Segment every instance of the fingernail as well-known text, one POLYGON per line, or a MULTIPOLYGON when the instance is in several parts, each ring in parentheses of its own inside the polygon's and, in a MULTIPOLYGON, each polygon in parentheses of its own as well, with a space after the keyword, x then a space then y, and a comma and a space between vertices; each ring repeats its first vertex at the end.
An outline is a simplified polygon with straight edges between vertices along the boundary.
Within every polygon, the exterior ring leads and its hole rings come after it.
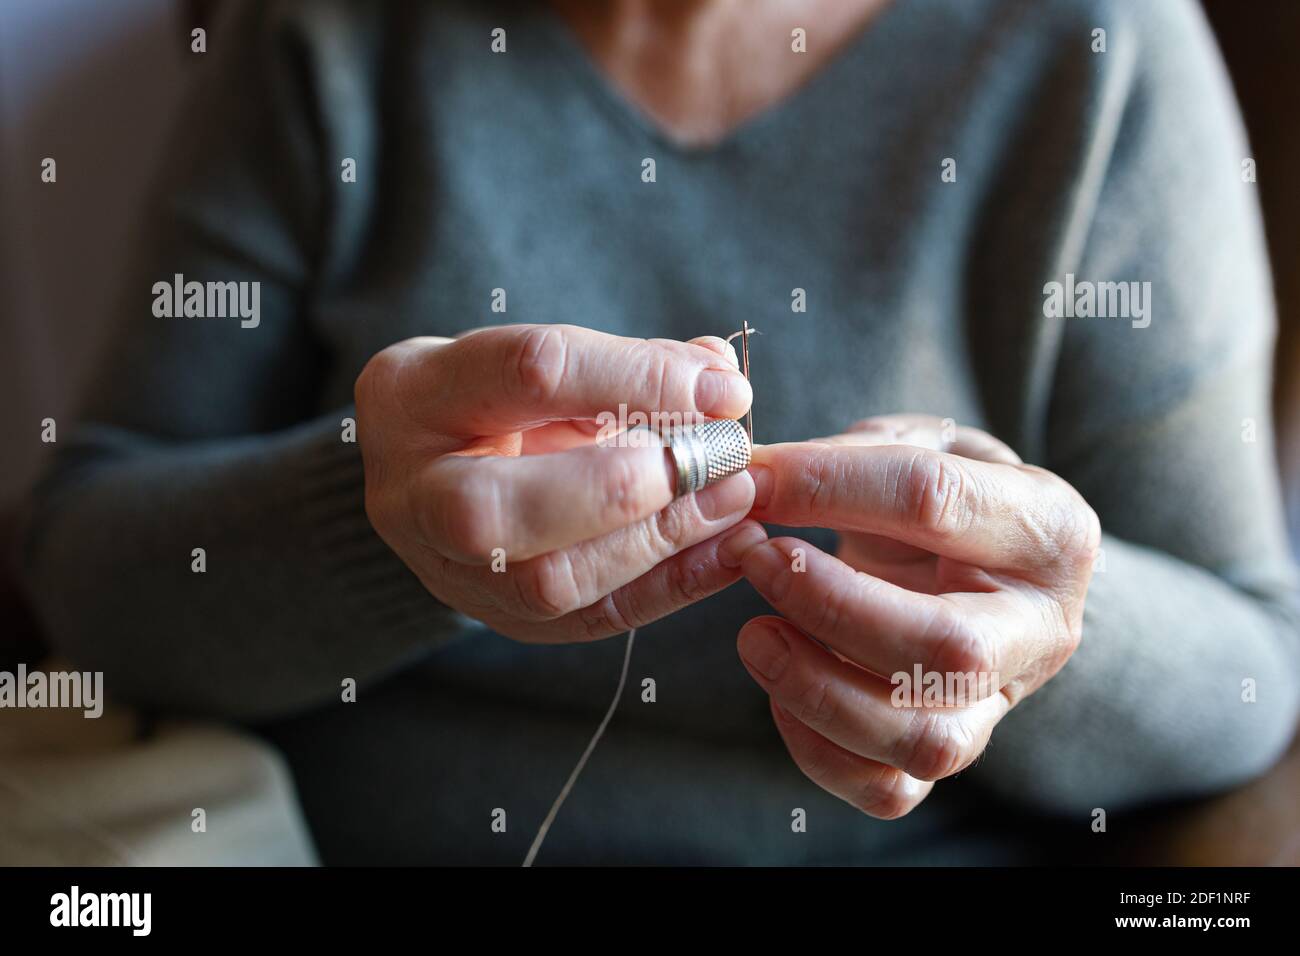
POLYGON ((739 474, 731 476, 696 493, 696 505, 704 519, 711 521, 730 515, 742 510, 748 510, 751 503, 751 483, 739 474))
POLYGON ((774 476, 770 467, 762 465, 751 465, 748 469, 753 479, 755 487, 755 494, 753 507, 758 508, 766 507, 771 497, 774 485, 774 476))
POLYGON ((770 681, 777 681, 785 669, 790 657, 790 650, 783 636, 774 629, 765 625, 752 625, 743 631, 738 642, 739 654, 746 663, 770 681))
POLYGON ((698 410, 706 414, 724 415, 741 410, 748 404, 746 396, 749 392, 748 382, 737 372, 715 369, 704 369, 697 378, 695 393, 695 399, 698 410))
POLYGON ((720 543, 718 550, 718 560, 723 567, 731 569, 739 568, 746 553, 766 539, 766 533, 760 525, 748 523, 743 525, 720 543))
POLYGON ((743 558, 742 565, 745 576, 771 601, 778 602, 784 598, 789 589, 792 573, 789 561, 785 554, 774 545, 752 548, 743 558))

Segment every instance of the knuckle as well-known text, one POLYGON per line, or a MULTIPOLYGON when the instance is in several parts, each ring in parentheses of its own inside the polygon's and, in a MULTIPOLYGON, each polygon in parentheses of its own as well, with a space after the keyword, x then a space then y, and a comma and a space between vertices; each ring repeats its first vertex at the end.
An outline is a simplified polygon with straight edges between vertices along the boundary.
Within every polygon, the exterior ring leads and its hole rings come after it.
POLYGON ((558 326, 535 326, 524 332, 515 347, 515 354, 511 366, 516 387, 522 400, 542 406, 550 403, 558 392, 564 379, 568 354, 568 348, 563 328, 558 326))
POLYGON ((670 600, 675 607, 682 607, 693 604, 707 596, 709 591, 702 561, 680 558, 667 563, 665 573, 665 586, 670 600))
POLYGON ((581 591, 572 560, 562 552, 551 552, 533 559, 518 567, 514 576, 519 602, 524 614, 533 620, 552 621, 582 608, 581 591))
POLYGON ((370 407, 393 377, 395 367, 400 364, 397 346, 390 346, 373 355, 362 369, 354 383, 354 400, 359 412, 370 407))
POLYGON ((966 468, 953 456, 923 451, 915 454, 903 469, 898 481, 898 494, 904 513, 920 527, 943 540, 954 540, 970 530, 975 510, 968 499, 974 486, 966 468))
POLYGON ((1048 501, 1044 526, 1039 535, 1045 547, 1059 556, 1063 563, 1074 565, 1092 565, 1101 546, 1101 528, 1099 519, 1095 511, 1072 485, 1058 475, 1041 468, 1026 466, 1046 482, 1048 501))
POLYGON ((655 553, 665 557, 680 550, 696 523, 693 495, 690 499, 680 499, 655 514, 648 525, 654 539, 652 543, 655 553))
POLYGON ((898 819, 910 812, 916 804, 907 776, 896 768, 880 765, 857 789, 852 804, 863 812, 878 819, 889 820, 898 819))
POLYGON ((1075 492, 1071 488, 1071 504, 1068 508, 1064 531, 1063 550, 1079 564, 1091 566, 1096 558, 1101 546, 1101 527, 1099 518, 1093 508, 1075 492))
POLYGON ((973 742, 962 724, 950 715, 933 711, 919 710, 913 712, 907 731, 899 741, 897 751, 900 759, 897 766, 907 774, 921 780, 933 781, 952 775, 965 767, 974 757, 973 742))
POLYGON ((619 449, 608 449, 604 468, 600 469, 595 492, 602 506, 602 511, 620 526, 625 525, 640 518, 644 512, 647 489, 640 470, 641 458, 632 454, 621 454, 619 449))
MULTIPOLYGON (((398 515, 392 503, 392 495, 367 487, 364 494, 363 503, 366 518, 373 532, 393 551, 402 557, 403 562, 416 569, 409 558, 405 556, 404 540, 409 534, 409 523, 398 515)), ((436 560, 440 555, 434 550, 426 548, 426 553, 430 560, 436 560)), ((421 529, 417 527, 415 532, 419 534, 421 529)))
POLYGON ((369 522, 376 531, 382 534, 387 531, 392 520, 392 512, 391 495, 384 493, 368 479, 365 486, 363 499, 364 511, 369 522))
POLYGON ((836 456, 817 449, 802 456, 799 469, 792 474, 798 475, 796 481, 787 493, 804 506, 812 519, 825 516, 834 505, 843 479, 841 460, 836 456))
POLYGON ((995 643, 989 632, 966 616, 946 610, 939 613, 928 628, 926 638, 934 647, 929 663, 929 669, 944 674, 991 674, 997 672, 998 666, 995 643))
POLYGON ((1059 625, 1052 629, 1050 623, 1048 632, 1062 635, 1059 645, 1058 654, 1061 665, 1072 656, 1082 643, 1083 631, 1083 604, 1070 606, 1054 600, 1052 604, 1059 625))
POLYGON ((1083 616, 1081 610, 1077 613, 1070 615, 1067 623, 1066 638, 1062 663, 1076 652, 1082 643, 1083 633, 1083 616))
POLYGON ((475 483, 459 482, 440 491, 440 520, 441 528, 427 526, 432 513, 431 509, 418 507, 413 510, 426 525, 426 539, 444 548, 450 553, 470 563, 486 563, 491 560, 495 549, 507 547, 507 543, 500 528, 499 511, 494 502, 482 493, 475 483))
POLYGON ((797 760, 798 765, 802 772, 813 782, 826 787, 834 779, 837 762, 830 742, 820 739, 805 746, 797 760))
MULTIPOLYGON (((823 593, 818 600, 814 601, 812 610, 813 624, 811 633, 831 638, 840 633, 840 630, 849 614, 849 594, 844 584, 836 584, 823 593)), ((801 576, 792 574, 796 581, 796 586, 801 576)))
POLYGON ((580 611, 578 616, 583 636, 589 640, 600 640, 629 630, 636 625, 634 616, 629 616, 619 607, 616 592, 612 592, 594 604, 580 611))
POLYGON ((829 681, 821 679, 814 679, 806 684, 797 691, 790 710, 801 722, 817 730, 825 730, 833 725, 837 718, 837 700, 829 681))
POLYGON ((647 345, 648 361, 650 368, 645 380, 655 382, 654 408, 669 411, 686 411, 687 409, 675 409, 668 406, 672 404, 667 400, 672 393, 672 387, 674 367, 672 362, 666 354, 660 349, 654 349, 647 345))
POLYGON ((678 357, 664 346, 664 340, 631 340, 621 359, 629 370, 629 376, 645 383, 644 400, 647 405, 665 414, 689 412, 693 406, 689 403, 683 404, 681 393, 677 387, 682 383, 677 374, 680 368, 678 357))
POLYGON ((824 513, 830 504, 833 497, 833 490, 835 483, 835 459, 830 456, 822 454, 812 454, 807 460, 804 472, 805 485, 804 493, 809 504, 809 511, 815 515, 824 513))
POLYGON ((365 415, 369 410, 376 393, 375 377, 378 373, 373 369, 378 357, 371 359, 363 368, 355 380, 353 386, 353 400, 359 417, 365 415))
POLYGON ((417 421, 423 417, 420 411, 427 403, 430 378, 427 373, 434 369, 441 349, 430 350, 419 338, 411 338, 391 345, 372 356, 354 382, 353 393, 359 423, 370 420, 381 429, 395 418, 417 421))

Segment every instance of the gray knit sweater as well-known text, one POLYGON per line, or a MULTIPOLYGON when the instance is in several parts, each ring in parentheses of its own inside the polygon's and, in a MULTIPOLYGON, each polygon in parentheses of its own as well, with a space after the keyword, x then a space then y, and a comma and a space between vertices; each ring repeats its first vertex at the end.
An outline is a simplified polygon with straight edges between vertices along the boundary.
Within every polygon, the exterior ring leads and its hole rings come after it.
POLYGON ((1107 537, 1088 601, 1082 647, 1061 674, 1004 720, 980 764, 899 823, 874 822, 820 791, 794 768, 734 647, 737 628, 766 607, 745 582, 641 632, 621 709, 550 836, 539 862, 841 862, 1018 859, 1016 816, 1029 807, 1086 833, 1092 813, 1229 786, 1264 770, 1289 740, 1300 696, 1294 580, 1283 537, 1269 425, 1270 289, 1246 147, 1224 73, 1197 9, 1186 0, 898 0, 802 90, 708 149, 678 149, 614 92, 557 20, 535 5, 329 3, 250 3, 214 36, 140 228, 138 265, 125 280, 116 345, 76 434, 61 433, 59 459, 35 495, 26 558, 31 588, 55 645, 86 668, 103 669, 109 694, 154 710, 215 715, 262 726, 286 751, 326 861, 517 862, 613 693, 624 642, 544 648, 514 643, 439 606, 367 525, 358 445, 341 440, 354 378, 373 353, 402 338, 505 322, 572 322, 622 334, 684 338, 759 326, 752 354, 758 441, 827 435, 868 414, 921 411, 986 428, 1074 484, 1098 511, 1107 537), (155 282, 259 281, 261 321, 155 315, 155 282), (1149 319, 1054 314, 1046 283, 1150 282, 1149 319), (493 28, 507 29, 507 53, 490 51, 493 28), (339 701, 344 678, 359 682, 356 703, 339 701), (641 702, 642 678, 656 679, 657 702, 641 702), (807 810, 807 833, 791 832, 793 809, 807 810), (507 290, 507 314, 489 309, 496 288, 507 290), (506 833, 492 831, 494 809, 506 810, 506 833))

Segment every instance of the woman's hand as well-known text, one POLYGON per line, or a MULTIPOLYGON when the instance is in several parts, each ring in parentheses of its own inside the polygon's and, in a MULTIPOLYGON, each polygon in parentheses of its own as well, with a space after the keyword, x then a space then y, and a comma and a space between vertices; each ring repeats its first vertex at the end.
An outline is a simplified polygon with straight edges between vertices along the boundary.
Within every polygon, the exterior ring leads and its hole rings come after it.
POLYGON ((736 368, 734 352, 721 338, 685 342, 623 338, 573 326, 498 326, 454 339, 412 339, 387 348, 368 363, 355 386, 358 428, 365 468, 367 514, 379 534, 440 601, 508 636, 533 643, 599 639, 651 622, 717 591, 739 578, 739 553, 766 536, 758 524, 744 519, 753 501, 753 480, 744 472, 676 501, 662 447, 605 447, 595 442, 597 417, 620 410, 739 417, 750 406, 750 386, 736 368))
POLYGON ((1057 673, 1079 643, 1084 601, 1101 533, 1093 510, 1065 481, 1040 468, 1024 465, 1012 450, 986 433, 926 416, 894 416, 857 423, 848 434, 812 442, 755 448, 756 518, 782 525, 828 527, 843 532, 837 558, 792 537, 761 542, 742 557, 744 574, 783 617, 755 617, 739 633, 738 650, 752 676, 769 693, 775 721, 794 760, 815 783, 872 816, 889 819, 906 814, 925 798, 934 782, 968 767, 983 750, 995 725, 1014 705, 1057 673))

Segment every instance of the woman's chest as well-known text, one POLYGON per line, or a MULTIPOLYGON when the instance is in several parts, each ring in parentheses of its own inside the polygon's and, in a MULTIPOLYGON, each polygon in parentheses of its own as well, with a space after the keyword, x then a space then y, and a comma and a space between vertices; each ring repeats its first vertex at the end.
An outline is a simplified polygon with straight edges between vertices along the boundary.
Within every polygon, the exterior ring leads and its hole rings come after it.
MULTIPOLYGON (((397 340, 418 335, 452 336, 480 326, 517 323, 569 323, 621 335, 686 339, 702 335, 729 335, 746 322, 759 330, 750 347, 756 440, 768 442, 806 438, 839 430, 862 416, 900 411, 928 412, 978 425, 981 415, 963 339, 961 289, 907 260, 909 243, 888 241, 892 223, 875 220, 871 205, 848 196, 793 198, 719 174, 704 176, 669 157, 649 184, 604 167, 587 176, 563 170, 551 182, 500 173, 441 184, 426 210, 407 209, 403 214, 421 220, 401 231, 410 237, 400 255, 402 264, 324 304, 320 324, 336 355, 349 357, 332 388, 346 400, 352 378, 368 356, 397 340)), ((610 157, 610 167, 632 159, 610 157)))

